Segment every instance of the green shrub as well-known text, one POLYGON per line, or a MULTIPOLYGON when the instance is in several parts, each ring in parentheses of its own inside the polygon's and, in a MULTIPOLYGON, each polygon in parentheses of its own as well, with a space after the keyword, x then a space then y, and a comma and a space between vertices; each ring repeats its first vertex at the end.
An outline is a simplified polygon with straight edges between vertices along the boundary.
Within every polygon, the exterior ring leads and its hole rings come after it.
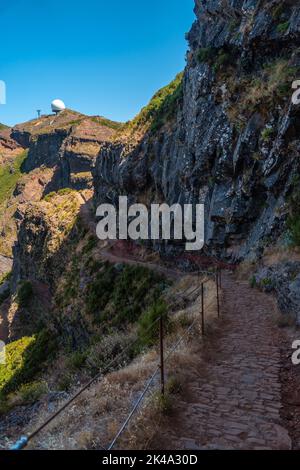
POLYGON ((154 345, 157 341, 159 336, 159 322, 153 325, 153 324, 161 315, 164 320, 164 325, 166 328, 168 319, 167 312, 167 306, 164 300, 159 299, 143 314, 138 322, 138 333, 139 345, 141 348, 150 346, 154 345))
POLYGON ((53 191, 53 192, 48 193, 45 197, 44 195, 44 201, 49 202, 53 199, 52 198, 56 196, 57 194, 57 193, 53 191))
POLYGON ((22 170, 21 170, 23 162, 27 156, 28 151, 24 151, 24 152, 17 156, 14 160, 13 164, 10 164, 0 167, 0 205, 6 201, 12 194, 15 188, 17 183, 21 176, 22 170))
POLYGON ((230 53, 223 50, 220 50, 214 62, 213 67, 214 72, 216 73, 221 69, 227 66, 232 65, 232 56, 230 53))
POLYGON ((74 190, 70 188, 63 188, 57 191, 59 192, 57 194, 61 196, 62 196, 74 193, 74 190))
POLYGON ((34 382, 22 385, 17 392, 20 397, 21 403, 24 404, 30 404, 34 403, 40 399, 42 395, 46 394, 48 390, 48 387, 46 382, 42 381, 40 382, 34 382))
POLYGON ((58 386, 58 390, 63 391, 67 391, 71 388, 72 382, 72 378, 70 374, 63 374, 60 378, 57 385, 58 386))
POLYGON ((28 307, 33 295, 33 289, 32 285, 30 281, 23 281, 20 286, 17 293, 17 298, 20 308, 24 308, 28 307))
POLYGON ((300 178, 297 173, 293 178, 291 183, 292 185, 292 189, 291 193, 287 199, 290 215, 287 220, 287 227, 289 236, 292 244, 296 246, 300 246, 300 190, 299 188, 300 178))
POLYGON ((97 274, 95 279, 90 284, 88 287, 87 298, 86 305, 88 313, 92 314, 103 310, 109 301, 111 295, 111 291, 114 281, 116 277, 116 273, 113 267, 106 263, 105 265, 105 269, 98 273, 97 274))
POLYGON ((183 389, 182 384, 182 382, 178 376, 174 375, 167 380, 166 387, 165 386, 166 392, 167 394, 172 395, 177 395, 181 393, 183 389))
POLYGON ((300 215, 297 215, 289 217, 287 225, 288 226, 289 234, 291 238, 292 244, 296 246, 300 246, 300 215))
POLYGON ((97 260, 90 259, 92 260, 89 260, 87 267, 88 268, 91 275, 96 274, 102 268, 103 264, 103 263, 97 260))
POLYGON ((263 141, 267 141, 272 137, 274 133, 274 129, 271 127, 267 127, 262 131, 261 136, 263 140, 263 141))
POLYGON ((88 240, 87 244, 83 247, 82 253, 85 254, 89 253, 91 251, 96 247, 98 243, 98 239, 94 236, 91 235, 88 240))
POLYGON ((0 275, 0 286, 5 282, 10 280, 12 273, 13 272, 9 272, 7 273, 6 273, 2 275, 0 275))
POLYGON ((288 31, 290 25, 289 21, 285 21, 287 22, 279 23, 281 24, 277 25, 276 29, 278 33, 283 33, 287 32, 287 29, 288 31))
POLYGON ((269 278, 265 278, 260 281, 260 286, 263 287, 267 287, 272 285, 272 280, 269 278))
POLYGON ((70 355, 67 361, 67 366, 72 370, 78 370, 82 368, 85 364, 87 357, 87 352, 85 351, 76 351, 70 355))
POLYGON ((173 398, 170 394, 166 393, 164 395, 159 391, 158 391, 153 395, 152 399, 152 403, 151 406, 155 409, 157 413, 167 416, 171 414, 174 408, 174 403, 173 398))
POLYGON ((190 326, 193 320, 191 316, 185 311, 184 311, 178 316, 177 316, 175 321, 179 324, 179 326, 186 329, 187 328, 190 326))
POLYGON ((233 54, 228 51, 224 50, 223 48, 219 49, 212 47, 208 47, 206 48, 202 48, 198 50, 197 58, 199 62, 206 62, 213 67, 214 72, 218 72, 218 71, 226 66, 233 65, 233 54))
POLYGON ((129 129, 134 130, 140 127, 145 126, 149 127, 152 133, 159 130, 163 125, 171 120, 175 115, 183 96, 183 73, 179 73, 171 83, 157 92, 152 98, 148 105, 144 107, 138 116, 124 126, 124 130, 129 129))
POLYGON ((55 354, 57 346, 57 342, 53 333, 45 329, 36 335, 29 337, 24 337, 21 339, 8 344, 6 348, 6 365, 0 365, 0 392, 5 394, 10 393, 16 390, 22 385, 32 381, 38 373, 42 370, 45 363, 53 358, 55 354))
POLYGON ((22 339, 9 343, 6 347, 6 365, 0 365, 0 392, 20 369, 23 367, 25 353, 28 347, 35 341, 35 337, 23 337, 22 339))
POLYGON ((217 53, 217 49, 213 47, 207 47, 203 48, 200 48, 197 53, 197 57, 199 62, 211 62, 215 57, 217 53))
POLYGON ((68 195, 74 193, 74 190, 70 188, 63 188, 57 191, 53 191, 47 194, 43 199, 47 202, 51 202, 51 200, 55 197, 59 195, 60 196, 68 195))
MULTIPOLYGON (((108 335, 104 335, 90 346, 87 353, 86 367, 92 376, 96 375, 99 371, 109 363, 121 353, 122 353, 121 362, 123 366, 131 361, 135 356, 137 352, 134 346, 134 344, 137 338, 135 331, 118 331, 108 335)), ((120 367, 120 358, 112 366, 111 370, 113 370, 120 367)))
POLYGON ((121 270, 107 263, 106 262, 97 273, 95 278, 88 287, 87 296, 87 312, 94 315, 97 323, 111 327, 119 327, 136 321, 145 309, 151 305, 160 295, 165 286, 162 282, 162 278, 152 271, 140 266, 123 266, 121 270))
POLYGON ((110 128, 114 130, 120 130, 123 128, 124 124, 119 122, 109 120, 109 119, 101 117, 96 117, 98 116, 90 118, 92 121, 100 125, 110 128))

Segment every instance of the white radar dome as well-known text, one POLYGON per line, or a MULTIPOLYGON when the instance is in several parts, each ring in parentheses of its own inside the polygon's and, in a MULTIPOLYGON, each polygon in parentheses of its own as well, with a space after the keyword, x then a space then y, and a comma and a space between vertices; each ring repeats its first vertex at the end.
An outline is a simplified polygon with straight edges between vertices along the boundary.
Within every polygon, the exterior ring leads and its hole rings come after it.
POLYGON ((66 109, 66 107, 63 101, 59 99, 55 99, 57 100, 52 101, 51 106, 53 112, 60 112, 66 109))

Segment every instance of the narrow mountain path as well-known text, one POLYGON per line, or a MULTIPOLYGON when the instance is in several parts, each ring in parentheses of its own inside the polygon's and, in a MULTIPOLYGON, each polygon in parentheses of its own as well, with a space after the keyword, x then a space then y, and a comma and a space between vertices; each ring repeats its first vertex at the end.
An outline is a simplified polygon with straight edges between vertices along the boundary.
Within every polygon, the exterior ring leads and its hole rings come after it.
POLYGON ((170 278, 178 279, 183 277, 183 273, 181 271, 169 268, 159 264, 146 261, 143 261, 132 258, 128 258, 125 256, 120 256, 112 254, 108 251, 102 250, 101 254, 101 258, 105 259, 111 263, 124 263, 129 265, 140 266, 151 270, 170 278))
POLYGON ((169 449, 291 449, 291 441, 287 431, 283 427, 280 414, 282 404, 280 374, 280 333, 274 321, 274 313, 275 305, 271 297, 250 287, 248 283, 236 281, 233 275, 225 273, 223 281, 222 318, 222 332, 217 342, 213 357, 208 363, 205 374, 201 374, 201 369, 191 375, 187 388, 186 394, 177 404, 176 418, 170 418, 167 428, 162 437, 163 443, 169 449))

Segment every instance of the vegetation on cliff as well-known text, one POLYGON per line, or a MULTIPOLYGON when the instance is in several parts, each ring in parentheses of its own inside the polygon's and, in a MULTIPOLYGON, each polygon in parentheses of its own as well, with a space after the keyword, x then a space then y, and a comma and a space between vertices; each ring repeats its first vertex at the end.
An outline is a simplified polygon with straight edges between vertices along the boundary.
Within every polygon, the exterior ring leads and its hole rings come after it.
POLYGON ((14 396, 10 395, 19 390, 24 390, 24 386, 29 387, 37 374, 42 372, 46 366, 53 358, 56 353, 56 348, 57 344, 55 336, 49 330, 45 329, 30 337, 24 337, 8 344, 6 348, 6 363, 0 366, 0 413, 6 411, 10 406, 14 404, 14 396))
POLYGON ((298 174, 293 181, 293 186, 291 194, 288 200, 289 210, 289 216, 287 224, 291 241, 293 245, 300 247, 300 190, 299 186, 300 182, 300 177, 298 174))
POLYGON ((152 132, 156 132, 165 124, 175 117, 175 115, 183 95, 183 73, 179 73, 173 81, 168 85, 159 90, 152 98, 147 106, 145 106, 137 116, 131 121, 125 124, 121 130, 125 133, 133 134, 135 132, 142 130, 149 130, 152 132))
POLYGON ((17 156, 14 160, 12 164, 8 164, 0 167, 0 206, 7 201, 10 196, 11 196, 20 177, 22 172, 21 168, 24 161, 27 155, 27 151, 24 151, 17 156))

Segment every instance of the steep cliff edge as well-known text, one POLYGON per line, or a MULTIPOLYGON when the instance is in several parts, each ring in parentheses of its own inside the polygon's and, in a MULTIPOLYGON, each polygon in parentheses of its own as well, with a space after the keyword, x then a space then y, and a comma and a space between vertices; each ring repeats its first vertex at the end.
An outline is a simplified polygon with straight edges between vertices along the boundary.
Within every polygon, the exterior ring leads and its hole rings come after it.
MULTIPOLYGON (((140 266, 128 266, 116 259, 110 264, 104 256, 105 244, 95 238, 94 217, 89 198, 94 190, 94 205, 107 201, 116 204, 119 195, 128 195, 131 202, 206 203, 206 253, 232 261, 257 260, 272 247, 284 249, 291 242, 300 245, 300 193, 299 189, 300 107, 291 103, 292 82, 300 78, 300 8, 296 1, 226 0, 196 1, 195 11, 197 19, 187 37, 190 45, 185 71, 166 87, 160 90, 134 120, 124 125, 67 110, 57 116, 45 116, 0 134, 0 143, 6 150, 5 171, 14 176, 12 165, 19 162, 16 185, 6 198, 0 228, 0 251, 10 251, 15 240, 11 292, 0 300, 0 334, 9 341, 9 352, 12 359, 7 372, 0 374, 0 414, 18 402, 13 394, 22 392, 24 384, 34 391, 46 380, 52 390, 66 391, 91 377, 109 361, 136 341, 139 347, 128 350, 123 365, 153 344, 144 332, 155 316, 164 315, 168 309, 161 297, 168 286, 165 280, 140 266), (10 233, 12 219, 15 225, 10 233)), ((251 279, 252 286, 277 293, 281 310, 299 317, 300 266, 297 259, 287 267, 274 267, 274 261, 251 279)), ((253 317, 246 315, 243 330, 254 327, 255 315, 263 316, 261 310, 255 310, 256 294, 247 287, 240 290, 241 307, 250 298, 253 317)), ((160 252, 177 253, 182 248, 171 244, 157 247, 160 252)), ((184 311, 177 324, 186 326, 187 319, 184 311)), ((230 282, 227 286, 231 292, 236 284, 230 282)), ((200 304, 194 309, 198 318, 200 304)), ((105 395, 114 399, 109 390, 105 395)))
MULTIPOLYGON (((258 259, 269 246, 279 245, 285 247, 292 238, 296 239, 299 225, 299 155, 300 107, 291 103, 292 85, 300 73, 300 8, 296 2, 232 1, 196 2, 195 10, 197 19, 187 36, 190 44, 185 71, 166 87, 157 92, 151 101, 134 120, 124 125, 96 117, 90 117, 68 110, 56 116, 48 116, 14 127, 11 136, 20 145, 30 147, 24 166, 31 178, 38 171, 36 204, 14 214, 20 214, 20 229, 14 252, 13 288, 15 292, 19 282, 30 280, 50 285, 55 272, 48 278, 46 268, 43 272, 35 270, 43 261, 43 253, 39 251, 45 240, 52 237, 43 202, 37 202, 50 192, 66 188, 78 190, 93 189, 95 205, 108 201, 117 204, 118 195, 128 195, 131 202, 199 203, 204 202, 206 210, 206 253, 236 261, 258 259), (41 170, 46 172, 42 182, 39 176, 41 170), (35 254, 34 263, 27 253, 35 254), (36 233, 32 241, 27 235, 36 233)), ((174 253, 182 249, 171 244, 157 247, 162 252, 174 253)))
POLYGON ((297 1, 282 2, 256 1, 212 1, 201 2, 197 0, 195 10, 197 19, 187 37, 190 44, 185 72, 181 84, 166 95, 153 107, 153 99, 150 105, 148 127, 141 122, 130 134, 122 132, 117 142, 108 143, 100 152, 94 172, 95 204, 109 200, 116 204, 117 196, 125 194, 133 201, 178 203, 206 203, 206 252, 236 260, 247 258, 256 259, 270 243, 284 240, 287 232, 286 223, 289 212, 288 198, 297 189, 300 121, 300 108, 291 104, 292 82, 300 77, 300 8, 297 1))
MULTIPOLYGON (((299 213, 299 155, 300 107, 291 103, 292 85, 300 73, 300 7, 294 2, 243 2, 197 1, 195 9, 197 19, 187 36, 190 44, 185 71, 167 86, 157 92, 151 101, 134 120, 124 125, 96 117, 90 117, 68 110, 55 117, 47 116, 15 127, 11 135, 20 145, 29 145, 29 152, 23 166, 31 177, 42 169, 46 172, 44 181, 38 178, 37 202, 51 191, 66 188, 78 190, 94 189, 94 204, 110 201, 116 204, 119 195, 128 195, 131 202, 199 203, 204 201, 206 209, 206 253, 236 261, 258 259, 268 247, 276 245, 285 247, 297 232, 299 213), (94 179, 92 188, 91 171, 94 179)), ((36 271, 37 267, 44 263, 43 254, 39 250, 52 235, 43 201, 27 208, 26 203, 20 217, 20 230, 14 252, 13 287, 15 292, 19 283, 28 280, 51 285, 51 279, 55 277, 55 269, 36 271), (35 259, 28 258, 27 253, 34 254, 35 259)), ((161 252, 176 253, 182 248, 171 244, 157 247, 161 252)))
POLYGON ((29 172, 41 166, 55 169, 51 189, 58 189, 71 186, 77 189, 85 189, 87 184, 91 183, 91 171, 102 144, 110 140, 120 124, 97 116, 89 117, 77 112, 68 109, 56 115, 44 116, 29 122, 15 126, 12 131, 11 137, 22 146, 29 149, 28 156, 24 165, 24 171, 29 172))
POLYGON ((16 126, 12 128, 4 127, 0 129, 0 254, 7 256, 12 256, 12 247, 17 237, 17 232, 27 207, 30 203, 39 201, 50 192, 65 188, 72 188, 78 190, 92 189, 92 176, 91 171, 102 145, 113 137, 120 124, 98 116, 89 117, 74 111, 67 110, 57 115, 47 115, 16 126))

